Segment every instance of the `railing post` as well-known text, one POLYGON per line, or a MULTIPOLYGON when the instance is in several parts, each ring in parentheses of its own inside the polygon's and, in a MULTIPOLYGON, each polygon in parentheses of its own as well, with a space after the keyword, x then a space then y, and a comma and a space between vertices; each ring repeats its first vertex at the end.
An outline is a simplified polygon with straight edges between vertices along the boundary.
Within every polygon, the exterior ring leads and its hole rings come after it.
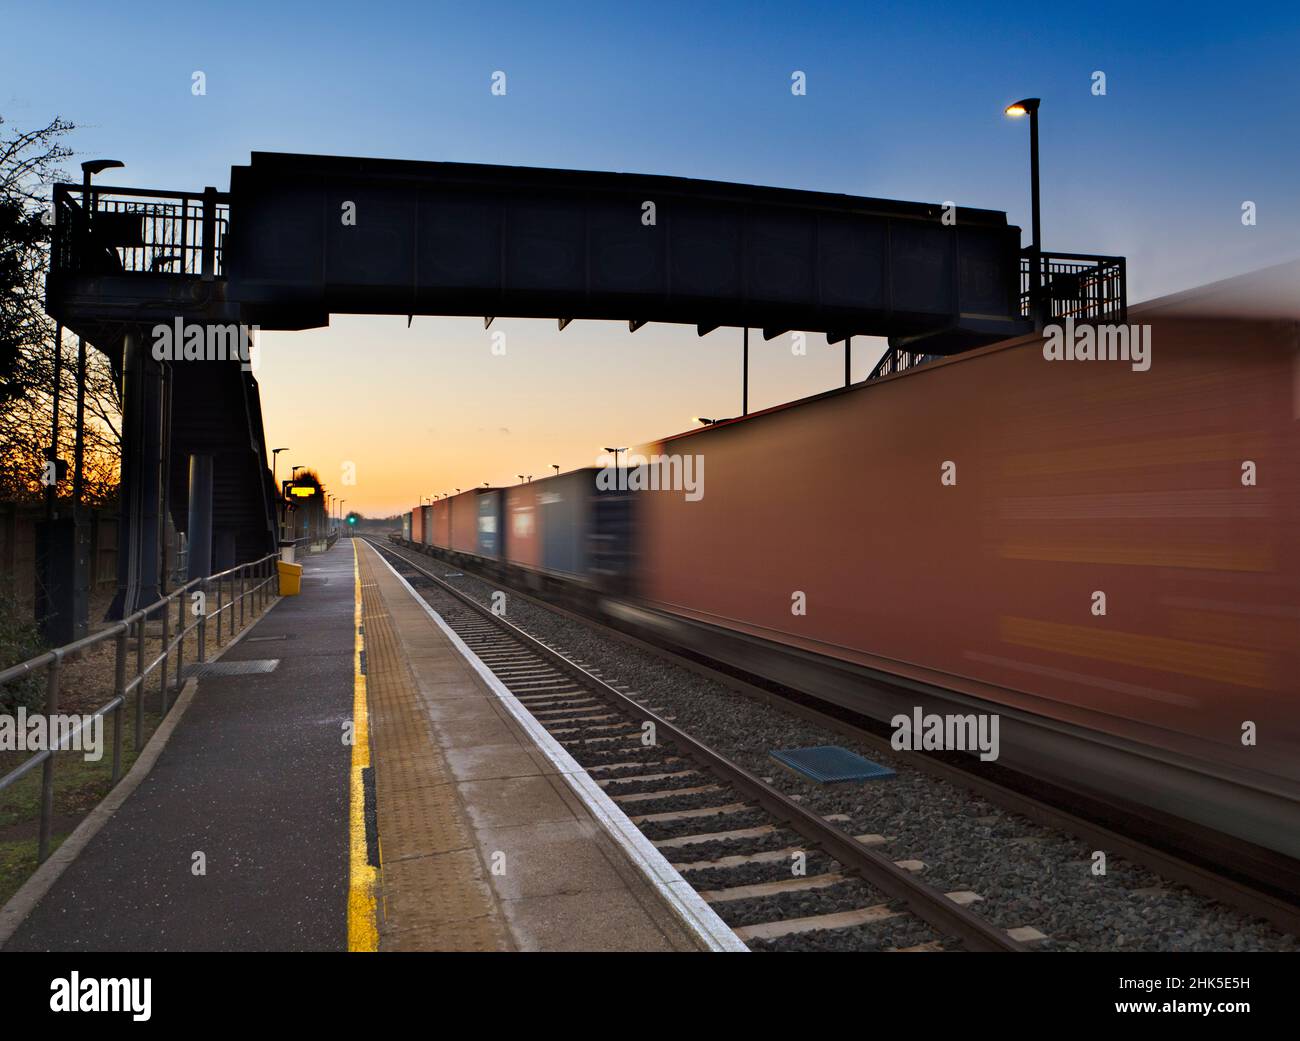
POLYGON ((177 597, 178 608, 177 629, 177 661, 175 673, 175 689, 178 693, 183 687, 184 644, 186 636, 185 607, 186 595, 182 591, 177 597))
POLYGON ((118 704, 114 712, 114 743, 112 767, 112 784, 116 784, 120 777, 121 773, 123 730, 123 716, 126 706, 124 702, 118 704))
POLYGON ((239 627, 241 632, 243 628, 245 620, 245 609, 244 605, 245 593, 245 570, 241 565, 239 575, 239 627))
POLYGON ((147 617, 147 613, 142 613, 137 624, 137 643, 136 666, 136 675, 139 680, 137 688, 137 696, 142 702, 145 684, 144 680, 145 656, 145 628, 147 617))
POLYGON ((213 281, 215 277, 216 193, 216 189, 210 186, 204 188, 202 208, 202 259, 201 276, 203 281, 213 281))
POLYGON ((165 715, 168 708, 168 669, 170 653, 170 616, 165 602, 162 611, 162 640, 160 652, 162 657, 160 665, 160 715, 165 715))
MULTIPOLYGON (((47 744, 48 755, 42 766, 41 799, 38 846, 38 863, 42 863, 48 858, 53 814, 55 754, 53 742, 47 744)), ((47 735, 56 731, 53 719, 58 709, 59 686, 62 657, 61 651, 55 650, 55 658, 48 669, 45 704, 46 724, 47 735)))
POLYGON ((192 266, 190 262, 188 235, 188 200, 185 196, 181 199, 181 217, 180 221, 181 233, 180 254, 181 258, 180 265, 181 274, 190 274, 192 266))
MULTIPOLYGON (((125 701, 126 687, 126 666, 128 626, 123 622, 116 638, 115 687, 115 696, 120 697, 125 701)), ((143 736, 143 715, 138 702, 134 725, 134 736, 135 748, 138 755, 143 736)))
POLYGON ((199 592, 202 594, 200 598, 202 610, 199 616, 197 647, 197 662, 201 664, 206 662, 206 637, 208 608, 207 601, 207 578, 201 580, 199 592))

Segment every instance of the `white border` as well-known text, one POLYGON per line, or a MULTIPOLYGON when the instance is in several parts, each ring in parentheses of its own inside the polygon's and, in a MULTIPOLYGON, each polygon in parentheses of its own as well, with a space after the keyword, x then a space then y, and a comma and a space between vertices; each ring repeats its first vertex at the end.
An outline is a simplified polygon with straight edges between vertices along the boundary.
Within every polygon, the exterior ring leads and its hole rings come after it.
POLYGON ((469 663, 561 775, 594 818, 620 847, 628 858, 683 924, 709 951, 748 952, 748 947, 685 880, 579 764, 531 714, 436 612, 391 565, 382 552, 371 546, 381 560, 469 663))

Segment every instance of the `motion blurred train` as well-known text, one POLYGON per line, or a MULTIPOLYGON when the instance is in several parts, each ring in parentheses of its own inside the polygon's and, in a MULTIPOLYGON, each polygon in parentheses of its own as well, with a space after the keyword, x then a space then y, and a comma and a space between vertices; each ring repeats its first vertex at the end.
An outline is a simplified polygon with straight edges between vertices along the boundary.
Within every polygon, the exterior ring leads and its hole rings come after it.
POLYGON ((678 489, 628 491, 593 467, 509 488, 479 488, 410 512, 402 539, 429 552, 539 587, 565 588, 611 620, 888 722, 897 712, 998 712, 1003 764, 1104 801, 1138 806, 1154 820, 1179 819, 1288 857, 1300 856, 1300 334, 1295 267, 1263 279, 1231 281, 1129 309, 1129 323, 1145 325, 1151 352, 1147 372, 1121 360, 1047 360, 1039 335, 1015 339, 651 443, 641 455, 702 459, 702 494, 693 501, 678 489))

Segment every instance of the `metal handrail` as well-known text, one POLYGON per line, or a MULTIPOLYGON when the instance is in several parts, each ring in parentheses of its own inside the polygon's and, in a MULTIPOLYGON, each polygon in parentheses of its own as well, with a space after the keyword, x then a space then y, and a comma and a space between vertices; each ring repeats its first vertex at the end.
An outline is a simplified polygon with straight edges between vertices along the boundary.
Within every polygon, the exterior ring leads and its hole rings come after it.
POLYGON ((174 275, 210 279, 223 277, 223 240, 230 219, 230 195, 213 189, 202 192, 168 191, 95 185, 90 187, 59 183, 53 186, 54 231, 53 270, 56 275, 68 272, 174 275))
POLYGON ((1127 320, 1126 261, 1125 257, 1073 253, 1045 252, 1038 253, 1031 247, 1021 252, 1021 278, 1020 311, 1023 317, 1048 320, 1069 317, 1085 321, 1109 321, 1123 323, 1127 320), (1036 317, 1036 309, 1042 314, 1036 317))
MULTIPOLYGON (((57 715, 61 675, 64 659, 110 640, 117 641, 113 698, 88 715, 92 719, 113 713, 112 785, 121 777, 122 711, 130 695, 135 694, 134 745, 138 756, 143 743, 145 681, 156 672, 160 673, 160 716, 165 716, 171 706, 169 692, 178 692, 183 685, 184 639, 197 628, 197 662, 207 661, 207 628, 210 617, 216 620, 216 638, 220 643, 223 613, 229 611, 228 632, 232 637, 236 628, 235 613, 238 608, 239 627, 243 628, 246 602, 251 598, 253 605, 250 611, 260 613, 273 598, 268 586, 277 580, 278 551, 207 577, 195 579, 109 627, 0 671, 0 686, 46 670, 45 714, 48 720, 57 715), (161 617, 162 627, 159 652, 149 663, 145 661, 146 622, 161 617), (202 610, 188 626, 185 621, 185 606, 195 592, 203 593, 202 610), (127 680, 127 640, 134 628, 136 637, 134 678, 127 680), (168 668, 174 651, 177 658, 173 683, 168 683, 168 668), (172 637, 170 607, 176 601, 176 635, 172 637), (216 606, 214 611, 205 598, 215 582, 216 606)), ((48 859, 52 824, 56 753, 82 729, 80 723, 74 731, 60 735, 59 741, 34 754, 0 779, 0 792, 15 784, 38 765, 43 765, 38 848, 38 864, 48 859)))

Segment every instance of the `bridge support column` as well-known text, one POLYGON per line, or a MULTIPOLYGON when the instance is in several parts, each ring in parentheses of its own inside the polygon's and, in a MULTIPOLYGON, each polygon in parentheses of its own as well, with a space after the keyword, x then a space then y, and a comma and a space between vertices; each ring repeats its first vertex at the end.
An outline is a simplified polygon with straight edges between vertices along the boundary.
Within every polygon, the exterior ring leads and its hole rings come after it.
POLYGON ((215 532, 214 549, 214 559, 213 563, 215 571, 222 571, 234 567, 236 563, 236 534, 234 530, 228 529, 219 529, 215 532))
POLYGON ((127 334, 124 341, 123 376, 123 416, 119 522, 118 589, 106 617, 115 621, 155 602, 160 596, 161 535, 160 530, 162 461, 165 437, 161 364, 152 359, 147 341, 138 330, 127 334))
POLYGON ((213 455, 195 453, 190 456, 189 476, 187 545, 188 549, 188 579, 203 578, 212 574, 213 546, 213 455))

